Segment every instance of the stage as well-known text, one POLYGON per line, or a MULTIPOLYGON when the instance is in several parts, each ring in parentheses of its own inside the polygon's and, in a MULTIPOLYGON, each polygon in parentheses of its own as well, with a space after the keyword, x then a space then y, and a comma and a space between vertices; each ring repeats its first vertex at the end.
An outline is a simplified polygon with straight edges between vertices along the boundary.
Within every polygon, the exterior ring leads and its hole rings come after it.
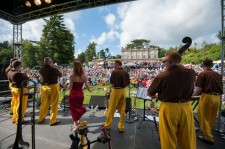
MULTIPOLYGON (((139 119, 133 123, 125 123, 125 132, 121 133, 117 130, 117 126, 119 118, 114 116, 114 120, 111 126, 110 130, 112 149, 144 149, 148 148, 155 149, 160 149, 159 137, 153 122, 144 121, 138 129, 141 119, 139 119), (148 127, 147 122, 149 125, 148 127)), ((59 108, 58 119, 61 120, 61 123, 55 126, 49 126, 49 116, 47 116, 45 122, 42 124, 37 124, 38 113, 39 111, 38 109, 34 110, 36 111, 35 123, 36 121, 35 130, 35 144, 36 149, 69 149, 72 143, 72 142, 69 136, 71 133, 71 128, 73 123, 70 114, 68 110, 64 113, 63 108, 59 108)), ((9 115, 8 109, 0 112, 0 133, 1 149, 7 149, 7 147, 14 143, 16 135, 15 136, 17 125, 11 123, 11 115, 9 115)), ((96 112, 92 111, 87 107, 87 111, 81 120, 88 121, 88 127, 89 131, 87 135, 90 141, 96 140, 102 131, 101 130, 101 126, 105 120, 104 110, 97 110, 96 112)), ((197 149, 223 149, 225 145, 225 140, 221 139, 218 134, 214 131, 215 141, 215 145, 210 145, 206 144, 197 139, 197 149)), ((27 124, 22 126, 23 136, 24 141, 29 142, 31 147, 31 124, 27 124)), ((104 144, 96 142, 97 143, 91 144, 91 149, 108 149, 108 143, 104 144)), ((28 107, 25 120, 30 120, 29 114, 32 109, 28 107)), ((143 109, 137 109, 137 114, 141 116, 143 113, 143 109)), ((196 131, 198 136, 199 132, 200 131, 196 131)), ((145 114, 149 114, 148 110, 145 114)))

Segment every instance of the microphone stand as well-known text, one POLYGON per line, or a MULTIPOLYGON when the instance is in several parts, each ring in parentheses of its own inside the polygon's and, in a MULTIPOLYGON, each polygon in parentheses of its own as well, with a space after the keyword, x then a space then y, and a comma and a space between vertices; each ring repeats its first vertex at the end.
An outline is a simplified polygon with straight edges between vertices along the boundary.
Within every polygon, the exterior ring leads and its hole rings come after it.
POLYGON ((22 104, 23 96, 25 96, 32 95, 33 97, 33 106, 32 104, 33 110, 33 114, 31 118, 32 126, 31 134, 32 138, 32 149, 35 149, 35 99, 36 87, 36 83, 34 81, 29 80, 24 80, 21 84, 20 93, 19 110, 19 112, 17 128, 16 138, 14 144, 10 145, 8 148, 9 149, 28 149, 30 145, 29 143, 24 141, 22 135, 22 104), (31 89, 33 88, 33 93, 23 93, 24 88, 31 89), (29 81, 31 81, 34 85, 35 86, 31 86, 27 87, 27 83, 29 83, 29 81))

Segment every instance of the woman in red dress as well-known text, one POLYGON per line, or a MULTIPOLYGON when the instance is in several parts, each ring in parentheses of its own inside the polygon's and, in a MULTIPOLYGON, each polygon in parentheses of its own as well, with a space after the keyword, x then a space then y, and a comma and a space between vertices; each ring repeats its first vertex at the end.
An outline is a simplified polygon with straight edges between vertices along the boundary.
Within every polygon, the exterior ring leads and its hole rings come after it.
POLYGON ((82 66, 81 62, 77 61, 76 61, 74 62, 73 63, 73 73, 70 77, 69 90, 70 88, 69 100, 70 112, 75 126, 73 130, 74 132, 77 131, 77 130, 79 126, 79 121, 81 117, 86 111, 86 109, 84 105, 83 106, 84 97, 83 90, 82 90, 84 83, 89 92, 92 92, 87 81, 88 80, 87 76, 84 72, 83 66, 82 66))

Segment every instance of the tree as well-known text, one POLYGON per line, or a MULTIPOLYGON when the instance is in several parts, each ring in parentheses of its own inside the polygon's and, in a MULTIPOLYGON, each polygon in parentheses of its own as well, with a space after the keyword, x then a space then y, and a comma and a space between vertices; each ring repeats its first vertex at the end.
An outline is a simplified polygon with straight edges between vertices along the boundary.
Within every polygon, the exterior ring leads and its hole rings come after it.
POLYGON ((94 42, 93 42, 89 43, 89 44, 85 52, 85 62, 86 64, 91 61, 92 61, 95 56, 96 58, 96 45, 98 45, 94 42))
POLYGON ((139 48, 137 49, 142 48, 148 48, 149 46, 150 40, 142 39, 136 39, 130 42, 132 43, 128 44, 127 43, 126 49, 130 49, 139 48))
POLYGON ((75 37, 73 35, 70 31, 70 30, 66 28, 64 23, 64 19, 62 15, 53 15, 55 16, 51 16, 49 20, 45 19, 44 20, 46 23, 43 30, 41 39, 39 44, 40 46, 40 50, 38 53, 38 60, 43 60, 44 57, 48 56, 52 58, 54 62, 57 62, 57 64, 67 64, 71 63, 74 59, 74 52, 75 48, 74 46, 75 42, 74 41, 75 37))
POLYGON ((222 33, 223 32, 219 31, 216 36, 220 41, 222 38, 222 33))
POLYGON ((162 48, 157 48, 159 49, 158 54, 158 58, 160 58, 165 57, 166 51, 166 50, 162 48))
POLYGON ((77 58, 77 60, 83 63, 85 62, 85 53, 83 52, 79 54, 77 58))
POLYGON ((111 53, 110 55, 109 50, 110 49, 106 48, 101 50, 97 53, 97 57, 101 58, 99 59, 105 59, 103 60, 111 58, 111 53))
POLYGON ((10 45, 8 41, 2 41, 4 42, 0 42, 0 64, 4 64, 7 63, 7 64, 10 62, 10 58, 14 57, 13 56, 13 52, 12 48, 13 50, 11 43, 10 45))
POLYGON ((121 55, 116 55, 116 57, 115 55, 116 59, 121 59, 121 55))
POLYGON ((26 67, 32 68, 34 66, 38 64, 37 61, 37 60, 36 56, 35 56, 38 50, 38 47, 33 45, 30 41, 26 40, 24 41, 23 42, 23 49, 22 56, 23 62, 23 66, 26 67))

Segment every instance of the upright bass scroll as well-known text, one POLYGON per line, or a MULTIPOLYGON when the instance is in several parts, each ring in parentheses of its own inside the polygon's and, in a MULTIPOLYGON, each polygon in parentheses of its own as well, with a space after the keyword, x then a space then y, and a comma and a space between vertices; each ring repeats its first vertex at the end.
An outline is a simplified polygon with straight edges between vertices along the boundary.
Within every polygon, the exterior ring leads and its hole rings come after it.
POLYGON ((189 37, 184 37, 182 41, 183 43, 187 43, 185 45, 181 47, 178 51, 179 54, 181 55, 190 47, 192 43, 192 39, 189 37))

